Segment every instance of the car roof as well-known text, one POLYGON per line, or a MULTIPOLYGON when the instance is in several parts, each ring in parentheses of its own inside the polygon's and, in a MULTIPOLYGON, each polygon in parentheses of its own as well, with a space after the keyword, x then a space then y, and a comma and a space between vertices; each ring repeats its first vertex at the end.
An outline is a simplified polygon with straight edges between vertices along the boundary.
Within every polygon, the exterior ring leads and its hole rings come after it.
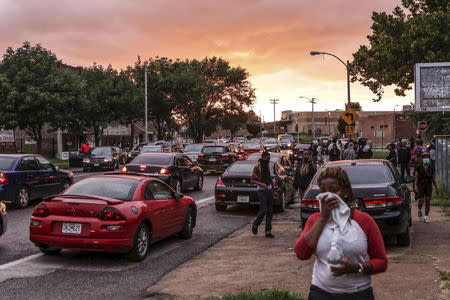
POLYGON ((144 156, 173 156, 178 156, 183 155, 179 153, 167 152, 145 152, 147 153, 142 153, 139 155, 144 156))
POLYGON ((0 154, 0 157, 7 157, 18 158, 28 156, 40 156, 42 155, 32 154, 0 154))
POLYGON ((389 162, 388 161, 384 159, 360 159, 356 160, 345 160, 329 162, 324 165, 327 167, 332 167, 337 166, 335 167, 342 166, 368 166, 385 165, 389 162))
POLYGON ((90 178, 125 178, 134 180, 138 181, 142 181, 148 178, 153 178, 146 175, 130 174, 122 173, 118 174, 114 173, 116 174, 108 174, 96 175, 88 177, 85 179, 90 178))

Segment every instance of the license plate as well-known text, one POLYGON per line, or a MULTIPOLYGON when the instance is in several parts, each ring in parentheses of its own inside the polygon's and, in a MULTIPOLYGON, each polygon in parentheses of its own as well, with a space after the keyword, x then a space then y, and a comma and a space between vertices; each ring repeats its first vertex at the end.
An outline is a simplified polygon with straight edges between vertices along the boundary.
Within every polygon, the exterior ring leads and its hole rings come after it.
POLYGON ((209 158, 210 163, 211 162, 215 162, 216 160, 216 158, 209 158))
POLYGON ((101 164, 97 163, 94 163, 94 166, 99 166, 101 164))
POLYGON ((63 223, 62 228, 62 233, 76 234, 80 234, 81 232, 82 224, 80 223, 63 223))
POLYGON ((249 196, 247 195, 238 195, 237 202, 240 203, 249 203, 249 196))

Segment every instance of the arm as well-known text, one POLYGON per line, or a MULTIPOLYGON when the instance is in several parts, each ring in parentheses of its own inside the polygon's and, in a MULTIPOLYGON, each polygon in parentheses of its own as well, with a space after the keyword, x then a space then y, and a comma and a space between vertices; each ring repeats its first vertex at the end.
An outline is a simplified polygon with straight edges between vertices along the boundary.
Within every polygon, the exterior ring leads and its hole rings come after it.
POLYGON ((418 188, 417 186, 419 179, 419 173, 415 168, 415 179, 413 183, 413 190, 416 192, 418 192, 418 188))
POLYGON ((434 173, 433 175, 432 180, 433 185, 437 191, 437 185, 434 173))

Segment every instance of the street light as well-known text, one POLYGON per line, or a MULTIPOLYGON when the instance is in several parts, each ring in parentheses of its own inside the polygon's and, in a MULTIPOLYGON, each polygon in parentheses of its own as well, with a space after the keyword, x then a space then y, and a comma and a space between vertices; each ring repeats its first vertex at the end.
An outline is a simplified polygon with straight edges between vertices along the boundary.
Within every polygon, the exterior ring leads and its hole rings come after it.
POLYGON ((345 67, 347 72, 347 97, 348 104, 349 106, 351 102, 350 91, 350 78, 349 61, 345 62, 342 59, 335 55, 327 52, 313 51, 311 51, 310 54, 311 56, 322 55, 328 55, 333 57, 340 61, 345 67))
POLYGON ((315 98, 311 98, 303 96, 298 97, 301 99, 307 99, 312 105, 312 135, 313 141, 315 138, 315 130, 314 113, 314 104, 316 104, 316 100, 315 98))

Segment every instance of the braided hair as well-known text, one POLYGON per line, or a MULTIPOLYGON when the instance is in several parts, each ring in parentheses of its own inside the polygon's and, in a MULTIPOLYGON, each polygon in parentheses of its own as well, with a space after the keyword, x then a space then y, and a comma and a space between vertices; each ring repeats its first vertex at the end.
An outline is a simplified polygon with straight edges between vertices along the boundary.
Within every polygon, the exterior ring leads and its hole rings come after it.
POLYGON ((357 208, 357 204, 355 201, 350 181, 348 175, 346 171, 340 167, 329 167, 322 171, 319 175, 317 181, 319 185, 321 181, 327 178, 331 178, 336 180, 339 186, 344 190, 346 195, 344 200, 350 208, 357 208))

